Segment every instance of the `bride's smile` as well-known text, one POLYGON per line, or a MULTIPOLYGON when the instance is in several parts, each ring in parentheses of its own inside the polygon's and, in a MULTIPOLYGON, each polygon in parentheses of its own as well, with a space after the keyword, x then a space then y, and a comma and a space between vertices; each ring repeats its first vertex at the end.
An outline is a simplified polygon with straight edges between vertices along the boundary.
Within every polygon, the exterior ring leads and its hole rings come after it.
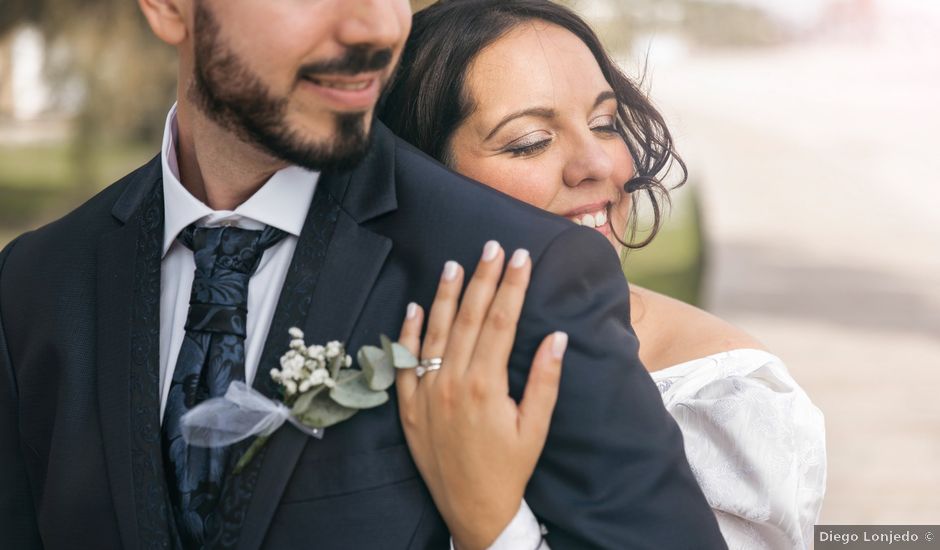
POLYGON ((613 203, 609 201, 604 201, 600 203, 589 204, 585 206, 576 208, 569 212, 561 214, 578 225, 590 228, 595 228, 604 234, 608 229, 607 224, 610 209, 613 203))

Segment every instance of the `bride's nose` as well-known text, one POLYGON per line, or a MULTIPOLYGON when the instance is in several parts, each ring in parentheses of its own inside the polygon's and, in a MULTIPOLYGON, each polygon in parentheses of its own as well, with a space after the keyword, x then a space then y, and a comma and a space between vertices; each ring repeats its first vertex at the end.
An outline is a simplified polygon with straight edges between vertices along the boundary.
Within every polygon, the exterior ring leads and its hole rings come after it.
POLYGON ((568 151, 569 157, 564 170, 563 177, 566 186, 575 187, 587 182, 593 181, 597 182, 604 181, 610 178, 613 170, 613 160, 594 136, 589 136, 584 138, 579 138, 568 151))

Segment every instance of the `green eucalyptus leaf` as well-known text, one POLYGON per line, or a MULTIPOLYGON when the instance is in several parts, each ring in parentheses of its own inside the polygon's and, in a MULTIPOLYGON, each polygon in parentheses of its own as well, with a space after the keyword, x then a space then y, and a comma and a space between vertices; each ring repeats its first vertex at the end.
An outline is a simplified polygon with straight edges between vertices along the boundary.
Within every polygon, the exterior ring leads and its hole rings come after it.
POLYGON ((371 349, 367 350, 365 354, 367 361, 362 364, 362 371, 365 376, 367 385, 372 389, 376 391, 388 390, 395 382, 395 371, 387 354, 378 348, 370 346, 371 349))
POLYGON ((395 375, 394 370, 390 363, 389 358, 383 350, 373 346, 364 346, 360 351, 357 357, 367 384, 372 390, 379 391, 385 390, 393 384, 395 375))
POLYGON ((310 427, 317 428, 325 428, 346 420, 358 412, 358 409, 343 406, 336 402, 326 392, 321 392, 314 397, 307 410, 299 419, 304 424, 310 427))
POLYGON ((413 368, 418 366, 418 360, 409 350, 399 343, 394 343, 391 345, 392 353, 392 362, 395 368, 413 368))
POLYGON ((383 334, 380 337, 380 344, 383 350, 386 354, 390 354, 391 350, 392 342, 390 338, 383 334))
POLYGON ((336 379, 337 385, 347 384, 352 382, 360 378, 364 375, 363 371, 357 370, 345 370, 341 371, 336 379))
POLYGON ((384 391, 376 391, 371 389, 364 377, 358 377, 345 383, 339 383, 331 389, 329 396, 340 405, 351 408, 358 409, 372 408, 383 404, 388 401, 388 394, 384 391))
POLYGON ((382 391, 386 390, 394 384, 395 378, 395 371, 391 364, 387 359, 383 358, 382 362, 378 364, 371 378, 366 377, 366 382, 369 388, 375 391, 382 391))
POLYGON ((328 369, 330 374, 331 378, 337 378, 340 372, 344 365, 345 355, 345 351, 344 353, 330 360, 328 369))
POLYGON ((386 335, 379 335, 383 350, 394 368, 413 368, 418 366, 418 360, 402 345, 396 342, 392 342, 386 335))
POLYGON ((367 378, 371 376, 371 372, 375 370, 375 365, 377 364, 385 358, 385 354, 383 350, 374 346, 362 346, 357 354, 357 362, 364 373, 366 373, 367 378))
POLYGON ((291 409, 291 414, 294 416, 299 417, 307 411, 312 401, 320 391, 319 388, 308 391, 299 396, 291 409))

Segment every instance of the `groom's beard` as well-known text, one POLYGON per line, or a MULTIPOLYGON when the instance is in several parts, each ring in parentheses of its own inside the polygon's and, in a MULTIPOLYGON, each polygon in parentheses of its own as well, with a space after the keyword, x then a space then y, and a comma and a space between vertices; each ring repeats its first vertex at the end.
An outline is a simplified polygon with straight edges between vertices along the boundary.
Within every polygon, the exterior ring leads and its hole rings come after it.
MULTIPOLYGON (((190 99, 210 120, 236 135, 245 142, 254 144, 279 159, 311 170, 346 169, 359 163, 368 151, 370 135, 366 128, 366 113, 336 113, 334 125, 335 132, 330 138, 321 140, 305 139, 288 125, 286 118, 288 98, 273 96, 258 76, 253 73, 241 59, 221 42, 219 24, 202 2, 195 2, 195 71, 193 83, 189 91, 190 99)), ((302 68, 298 79, 305 73, 327 72, 349 74, 382 69, 388 66, 392 58, 391 50, 350 49, 344 57, 302 68)))

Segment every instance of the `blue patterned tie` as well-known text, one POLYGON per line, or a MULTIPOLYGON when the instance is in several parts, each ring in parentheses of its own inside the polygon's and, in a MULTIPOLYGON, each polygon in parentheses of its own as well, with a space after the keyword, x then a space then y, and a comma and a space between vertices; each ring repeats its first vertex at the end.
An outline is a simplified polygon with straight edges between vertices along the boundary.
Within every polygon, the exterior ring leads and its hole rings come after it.
POLYGON ((224 395, 231 381, 245 380, 245 347, 248 282, 256 269, 265 249, 280 241, 286 233, 270 226, 259 232, 232 227, 198 228, 190 225, 177 238, 194 253, 195 271, 184 338, 173 375, 165 410, 162 438, 168 484, 179 534, 185 548, 203 547, 206 520, 215 510, 228 459, 228 448, 209 448, 191 447, 181 438, 180 419, 183 414, 205 399, 224 395))

